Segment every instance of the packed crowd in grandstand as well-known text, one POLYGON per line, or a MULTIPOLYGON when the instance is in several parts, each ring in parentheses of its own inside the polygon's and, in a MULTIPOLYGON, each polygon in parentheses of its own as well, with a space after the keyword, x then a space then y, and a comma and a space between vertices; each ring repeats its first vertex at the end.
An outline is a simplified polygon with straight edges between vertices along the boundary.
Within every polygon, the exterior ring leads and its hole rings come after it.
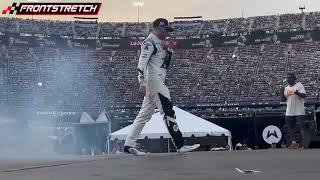
MULTIPOLYGON (((137 93, 138 84, 136 67, 138 62, 139 48, 131 49, 86 49, 50 47, 27 47, 15 46, 10 43, 1 43, 0 54, 0 104, 21 107, 27 106, 45 110, 52 110, 86 112, 96 114, 104 108, 115 103, 138 103, 142 100, 137 93)), ((320 50, 319 41, 305 41, 290 43, 267 43, 239 46, 214 47, 210 46, 191 49, 176 49, 167 80, 174 103, 216 102, 234 102, 279 101, 279 89, 285 84, 284 80, 286 72, 295 71, 299 79, 305 86, 308 93, 307 101, 315 101, 319 87, 319 73, 320 65, 319 60, 320 50)), ((287 31, 313 30, 320 27, 320 13, 308 13, 304 14, 286 14, 278 16, 267 16, 206 21, 202 20, 172 22, 176 30, 172 36, 176 38, 196 38, 219 34, 248 33, 255 31, 287 31)), ((79 22, 48 21, 5 18, 0 18, 0 31, 3 37, 6 32, 12 33, 43 34, 50 36, 62 36, 89 38, 96 37, 145 37, 152 29, 150 23, 101 23, 83 24, 79 22)))
MULTIPOLYGON (((174 37, 199 37, 205 35, 214 35, 220 33, 233 33, 250 32, 258 30, 277 30, 292 29, 301 30, 299 29, 308 30, 320 27, 320 12, 310 12, 312 13, 294 14, 285 14, 277 16, 276 15, 270 16, 264 16, 244 18, 227 19, 206 21, 202 20, 184 21, 176 21, 172 23, 173 27, 177 30, 173 34, 174 37)), ((9 18, 0 18, 0 33, 5 31, 12 32, 53 35, 62 36, 89 37, 112 37, 116 36, 123 37, 145 37, 152 29, 151 23, 112 23, 106 22, 89 24, 88 22, 84 23, 77 21, 51 21, 9 18)))

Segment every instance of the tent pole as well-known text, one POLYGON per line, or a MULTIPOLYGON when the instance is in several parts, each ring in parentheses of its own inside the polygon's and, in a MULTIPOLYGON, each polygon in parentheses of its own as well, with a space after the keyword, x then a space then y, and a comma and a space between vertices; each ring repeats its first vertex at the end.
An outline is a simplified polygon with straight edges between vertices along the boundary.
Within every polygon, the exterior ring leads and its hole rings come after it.
POLYGON ((232 151, 233 147, 232 146, 232 139, 231 132, 229 137, 228 135, 228 143, 230 148, 229 151, 232 151))
POLYGON ((107 145, 108 147, 107 146, 108 156, 110 153, 110 137, 108 137, 107 141, 107 145))
POLYGON ((168 153, 170 153, 170 145, 169 138, 167 139, 168 141, 167 140, 168 143, 168 153))

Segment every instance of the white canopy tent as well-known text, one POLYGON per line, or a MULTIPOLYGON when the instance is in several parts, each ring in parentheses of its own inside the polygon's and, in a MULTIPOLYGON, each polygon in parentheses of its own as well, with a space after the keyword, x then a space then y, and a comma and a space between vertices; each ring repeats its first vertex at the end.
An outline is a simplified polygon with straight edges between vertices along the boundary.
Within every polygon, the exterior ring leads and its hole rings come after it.
MULTIPOLYGON (((176 120, 179 126, 179 128, 182 133, 183 137, 190 137, 193 135, 196 137, 203 137, 207 135, 214 136, 228 136, 228 143, 231 148, 231 132, 217 125, 203 119, 190 113, 179 108, 174 106, 173 108, 175 111, 177 119, 176 120)), ((171 138, 171 137, 163 121, 163 116, 158 112, 153 115, 151 119, 145 126, 139 138, 140 139, 144 139, 146 136, 150 139, 158 139, 162 136, 164 138, 171 138)), ((130 125, 110 134, 110 140, 118 139, 121 140, 125 140, 133 125, 130 125)))
MULTIPOLYGON (((103 132, 107 127, 107 134, 105 134, 107 137, 111 130, 111 124, 108 118, 108 116, 106 112, 101 112, 98 118, 95 121, 88 113, 84 112, 83 112, 80 119, 80 123, 74 123, 73 130, 75 134, 76 130, 78 133, 81 132, 85 134, 83 130, 79 130, 78 127, 91 127, 94 129, 91 129, 90 133, 88 133, 87 137, 91 135, 88 134, 95 136, 95 139, 91 139, 88 141, 94 141, 100 138, 101 136, 97 135, 96 137, 94 134, 100 133, 102 130, 103 128, 103 132)), ((104 137, 103 139, 104 143, 109 143, 104 140, 106 140, 105 136, 102 137, 104 137)), ((104 150, 107 151, 107 149, 104 150)), ((87 128, 86 131, 88 130, 87 128)), ((92 148, 91 151, 93 150, 92 148)))
POLYGON ((96 122, 101 122, 105 123, 109 121, 107 117, 105 112, 102 112, 96 120, 96 122))
POLYGON ((95 123, 95 121, 89 116, 91 115, 89 115, 85 112, 83 112, 80 119, 80 123, 85 123, 83 124, 90 123, 95 123))
POLYGON ((88 114, 85 112, 83 112, 80 119, 80 123, 77 123, 81 125, 88 124, 104 124, 109 122, 109 120, 106 114, 106 112, 104 112, 100 113, 99 117, 95 120, 88 114))

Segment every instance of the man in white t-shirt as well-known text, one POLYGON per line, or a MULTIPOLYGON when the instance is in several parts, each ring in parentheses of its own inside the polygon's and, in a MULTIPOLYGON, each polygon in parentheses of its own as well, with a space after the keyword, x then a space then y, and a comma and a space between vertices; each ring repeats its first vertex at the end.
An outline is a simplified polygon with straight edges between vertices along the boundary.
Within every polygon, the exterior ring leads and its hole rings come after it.
POLYGON ((291 145, 288 147, 291 149, 297 149, 299 148, 299 144, 297 144, 295 139, 294 130, 296 126, 297 121, 298 121, 302 138, 302 142, 301 142, 303 145, 305 130, 305 114, 304 99, 306 96, 306 92, 304 87, 300 82, 296 82, 296 77, 294 73, 288 73, 287 76, 287 81, 289 85, 281 90, 281 97, 284 102, 285 100, 287 105, 286 112, 286 122, 288 126, 291 145))

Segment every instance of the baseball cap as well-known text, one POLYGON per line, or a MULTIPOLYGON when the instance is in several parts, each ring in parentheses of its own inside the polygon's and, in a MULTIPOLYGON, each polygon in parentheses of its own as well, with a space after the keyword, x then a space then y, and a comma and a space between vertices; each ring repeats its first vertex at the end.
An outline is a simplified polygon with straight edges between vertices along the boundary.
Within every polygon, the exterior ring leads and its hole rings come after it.
POLYGON ((160 18, 156 19, 153 23, 153 27, 155 28, 159 27, 163 27, 165 28, 167 32, 173 32, 174 30, 173 28, 169 26, 169 24, 168 20, 167 20, 163 18, 160 18))

